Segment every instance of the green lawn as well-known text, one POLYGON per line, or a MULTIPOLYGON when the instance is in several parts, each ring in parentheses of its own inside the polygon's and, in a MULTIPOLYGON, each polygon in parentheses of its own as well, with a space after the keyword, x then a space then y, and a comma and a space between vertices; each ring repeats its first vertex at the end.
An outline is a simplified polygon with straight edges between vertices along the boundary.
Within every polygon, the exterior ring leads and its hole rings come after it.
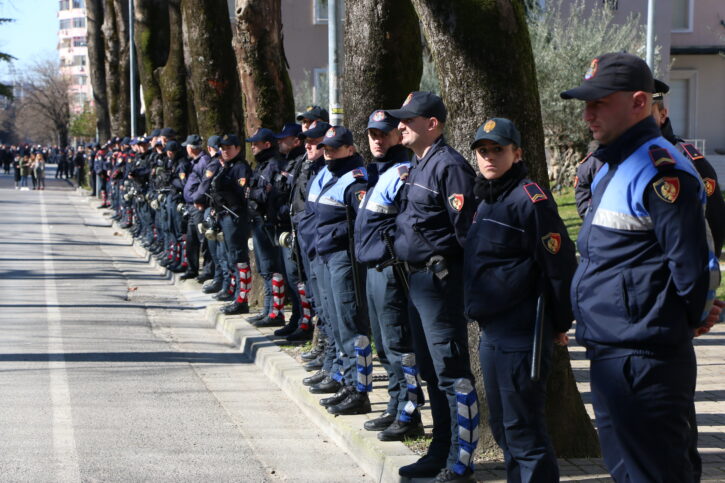
MULTIPOLYGON (((576 242, 582 221, 578 215, 574 199, 574 192, 573 188, 564 188, 559 191, 552 192, 556 201, 558 206, 560 216, 564 222, 571 239, 576 242)), ((721 283, 717 291, 717 297, 722 300, 725 300, 725 283, 721 283)), ((722 193, 725 197, 725 192, 722 193)))

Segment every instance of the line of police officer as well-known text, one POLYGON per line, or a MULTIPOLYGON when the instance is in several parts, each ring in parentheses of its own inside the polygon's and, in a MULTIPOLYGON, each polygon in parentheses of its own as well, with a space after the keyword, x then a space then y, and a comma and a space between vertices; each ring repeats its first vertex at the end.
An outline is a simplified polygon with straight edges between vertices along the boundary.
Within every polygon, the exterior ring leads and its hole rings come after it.
POLYGON ((436 481, 473 481, 473 455, 478 439, 478 403, 468 357, 467 320, 476 320, 482 328, 480 357, 494 438, 504 451, 509 481, 558 481, 559 475, 555 455, 545 429, 544 400, 553 343, 564 345, 575 314, 578 339, 591 359, 595 410, 606 463, 617 480, 664 481, 676 472, 678 481, 698 480, 693 441, 694 362, 691 337, 706 332, 720 312, 712 303, 719 276, 713 245, 708 246, 703 204, 708 190, 690 163, 661 136, 651 116, 651 94, 656 90, 649 70, 642 60, 627 54, 605 54, 594 61, 582 86, 561 95, 587 100, 585 117, 601 146, 596 154, 607 166, 596 174, 579 242, 580 265, 550 193, 527 177, 519 132, 510 120, 493 117, 479 127, 471 144, 481 176, 443 138, 447 112, 441 98, 429 92, 412 92, 399 109, 374 111, 369 117, 367 135, 374 162, 365 166, 348 128, 328 125, 326 111, 313 105, 278 134, 263 128, 249 138, 256 163, 255 171, 246 163, 238 136, 210 137, 204 154, 199 136, 190 136, 180 147, 168 128, 145 138, 118 142, 100 157, 106 185, 116 216, 173 270, 185 270, 187 279, 199 271, 195 246, 205 245, 204 290, 231 302, 220 310, 230 314, 247 313, 251 279, 247 241, 252 237, 257 267, 266 284, 263 312, 246 320, 259 325, 282 324, 284 297, 292 294, 293 318, 277 335, 310 334, 313 312, 321 333, 319 346, 302 356, 316 373, 303 381, 314 394, 330 394, 319 401, 334 415, 369 413, 372 385, 372 339, 388 378, 389 403, 383 413, 364 424, 384 442, 422 435, 419 408, 425 401, 419 380, 426 380, 433 422, 433 439, 425 456, 398 471, 405 477, 436 477, 436 481), (617 407, 617 398, 627 398, 629 408, 617 407))

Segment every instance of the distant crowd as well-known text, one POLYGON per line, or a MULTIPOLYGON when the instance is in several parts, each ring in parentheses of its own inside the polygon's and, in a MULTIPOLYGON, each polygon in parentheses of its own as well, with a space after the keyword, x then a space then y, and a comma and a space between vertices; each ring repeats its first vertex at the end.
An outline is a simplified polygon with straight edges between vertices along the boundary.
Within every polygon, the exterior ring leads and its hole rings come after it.
POLYGON ((47 146, 23 144, 19 145, 0 145, 0 163, 5 174, 10 174, 11 168, 14 175, 15 189, 45 190, 45 180, 46 164, 57 164, 55 175, 55 179, 75 179, 76 183, 81 184, 83 177, 83 147, 79 147, 77 151, 71 147, 63 148, 56 146, 47 146))

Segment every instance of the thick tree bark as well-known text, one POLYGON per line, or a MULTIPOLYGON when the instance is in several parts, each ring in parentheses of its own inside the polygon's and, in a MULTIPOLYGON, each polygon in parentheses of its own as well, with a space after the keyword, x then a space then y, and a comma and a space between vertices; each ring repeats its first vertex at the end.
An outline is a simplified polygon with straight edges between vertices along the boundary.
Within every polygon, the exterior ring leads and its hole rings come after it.
POLYGON ((105 56, 102 26, 104 20, 102 0, 86 0, 87 33, 87 44, 88 50, 90 79, 93 90, 94 106, 96 117, 96 124, 99 140, 107 140, 110 136, 110 124, 104 61, 105 56))
POLYGON ((181 10, 181 0, 168 0, 168 22, 169 30, 168 53, 165 64, 154 71, 159 84, 163 110, 163 126, 174 128, 181 137, 187 133, 187 93, 186 70, 183 45, 183 28, 182 24, 183 18, 181 10))
POLYGON ((233 45, 236 56, 243 97, 245 131, 250 134, 262 127, 279 130, 285 122, 292 122, 294 118, 294 98, 288 71, 288 66, 284 51, 283 42, 280 0, 236 0, 236 25, 233 45))
POLYGON ((207 139, 210 135, 235 132, 239 127, 236 121, 241 115, 241 108, 239 82, 234 59, 231 27, 226 0, 181 0, 181 4, 184 44, 188 49, 189 74, 199 134, 207 139))
MULTIPOLYGON (((477 127, 488 118, 498 116, 512 119, 523 134, 524 158, 534 179, 548 186, 541 117, 535 68, 525 16, 524 4, 511 0, 412 0, 433 56, 443 97, 448 108, 447 137, 450 144, 464 154, 470 154, 470 141, 477 127)), ((585 410, 572 375, 567 350, 557 350, 554 360, 549 395, 557 403, 548 405, 549 431, 559 456, 598 456, 597 436, 585 410)), ((472 360, 477 360, 478 328, 473 326, 469 332, 472 360)), ((489 449, 488 443, 483 440, 482 450, 489 449)))
POLYGON ((169 53, 169 11, 168 0, 134 0, 134 16, 135 28, 134 41, 136 48, 140 83, 143 88, 143 95, 147 130, 163 127, 164 122, 164 115, 161 88, 155 73, 156 69, 166 64, 169 53))
POLYGON ((371 159, 367 144, 366 129, 368 117, 375 109, 398 107, 410 92, 418 89, 422 72, 422 48, 419 23, 410 0, 347 0, 345 7, 346 14, 344 32, 345 51, 354 55, 345 55, 343 91, 343 104, 345 115, 345 124, 353 133, 358 146, 367 159, 371 159))
POLYGON ((104 0, 104 14, 103 31, 105 47, 105 67, 110 124, 112 136, 125 136, 129 134, 130 96, 128 85, 129 79, 128 18, 128 0, 104 0))

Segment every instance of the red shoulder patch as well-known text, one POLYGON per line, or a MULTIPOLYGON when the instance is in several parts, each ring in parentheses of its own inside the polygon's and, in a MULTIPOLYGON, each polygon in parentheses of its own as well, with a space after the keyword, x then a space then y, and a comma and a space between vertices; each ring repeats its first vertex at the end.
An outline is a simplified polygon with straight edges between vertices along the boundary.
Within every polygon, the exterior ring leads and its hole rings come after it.
POLYGON ((681 145, 683 152, 689 159, 693 161, 704 158, 704 155, 700 153, 694 145, 690 143, 682 143, 681 145))
POLYGON ((463 194, 453 194, 448 197, 448 199, 449 205, 456 211, 460 212, 464 204, 464 198, 463 194))
POLYGON ((357 178, 364 177, 364 174, 362 170, 360 169, 354 169, 352 172, 353 177, 357 178))
POLYGON ((703 178, 703 182, 705 187, 706 194, 709 198, 715 192, 717 183, 715 179, 709 178, 703 178))
POLYGON ((561 245, 561 235, 558 233, 550 233, 540 238, 546 250, 555 255, 560 251, 561 245))
POLYGON ((654 145, 649 148, 649 155, 655 167, 659 168, 676 165, 675 161, 667 149, 654 145))
POLYGON ((532 202, 533 203, 537 203, 548 199, 547 195, 543 191, 541 187, 536 183, 530 183, 523 186, 524 190, 532 202))
POLYGON ((674 203, 679 196, 680 188, 680 182, 679 178, 673 177, 662 177, 653 183, 653 187, 659 198, 668 203, 674 203))

